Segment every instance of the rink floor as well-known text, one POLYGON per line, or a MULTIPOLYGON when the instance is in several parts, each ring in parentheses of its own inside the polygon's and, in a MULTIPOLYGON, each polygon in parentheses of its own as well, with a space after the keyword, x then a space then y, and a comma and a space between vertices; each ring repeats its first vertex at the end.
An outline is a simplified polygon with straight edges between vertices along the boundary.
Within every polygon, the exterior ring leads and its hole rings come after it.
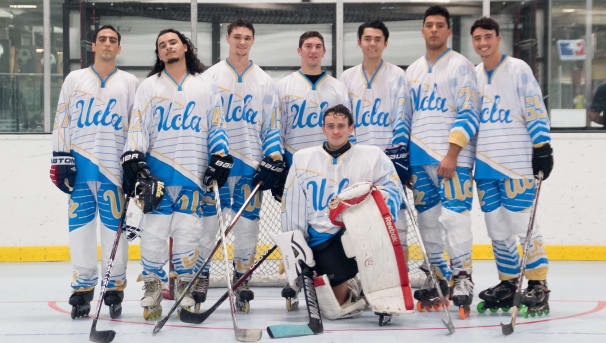
MULTIPOLYGON (((324 321, 325 333, 318 335, 280 340, 286 342, 424 342, 489 342, 506 340, 520 342, 606 342, 606 262, 551 262, 548 281, 551 289, 551 313, 546 317, 520 318, 512 336, 503 337, 498 323, 510 321, 510 313, 480 314, 475 308, 479 291, 496 284, 496 269, 492 261, 474 261, 475 298, 470 319, 458 320, 458 309, 451 309, 456 331, 449 337, 440 321, 444 313, 415 313, 394 317, 390 326, 378 327, 377 316, 367 310, 359 318, 337 321, 324 321)), ((87 342, 92 319, 71 320, 68 302, 71 268, 68 262, 49 263, 0 263, 0 342, 87 342)), ((134 281, 141 268, 137 262, 130 262, 128 273, 129 285, 126 290, 122 317, 118 320, 109 319, 108 309, 104 305, 97 330, 114 329, 117 333, 114 342, 235 342, 228 301, 201 325, 182 324, 174 315, 158 335, 152 336, 153 322, 144 322, 138 300, 142 293, 141 284, 134 281)), ((239 326, 245 328, 264 328, 268 325, 283 323, 305 323, 307 319, 306 310, 286 313, 279 288, 254 287, 255 297, 249 314, 238 313, 239 326)), ((225 290, 215 288, 210 290, 208 299, 202 308, 208 308, 225 290)), ((173 301, 163 301, 164 314, 168 312, 173 301)), ((272 340, 264 330, 261 342, 267 342, 272 340)), ((97 288, 92 308, 96 305, 97 288)))

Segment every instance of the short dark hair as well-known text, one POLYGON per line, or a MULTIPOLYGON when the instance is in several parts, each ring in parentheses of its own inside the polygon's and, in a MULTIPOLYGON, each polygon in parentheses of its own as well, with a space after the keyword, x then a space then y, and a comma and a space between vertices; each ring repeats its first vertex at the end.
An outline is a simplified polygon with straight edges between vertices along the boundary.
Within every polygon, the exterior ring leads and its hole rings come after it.
POLYGON ((158 54, 158 41, 161 36, 168 33, 175 33, 179 38, 182 44, 188 47, 185 53, 185 59, 188 72, 193 75, 199 74, 204 71, 204 65, 200 61, 197 56, 195 52, 195 48, 192 42, 184 35, 180 32, 174 29, 170 28, 162 30, 158 35, 155 44, 155 49, 156 61, 152 69, 148 74, 148 77, 157 74, 160 76, 160 72, 164 70, 165 68, 164 62, 161 61, 158 54))
POLYGON ((342 104, 337 105, 327 109, 324 113, 322 120, 323 124, 326 117, 326 116, 331 114, 335 115, 338 113, 342 114, 347 118, 348 122, 348 126, 352 126, 353 124, 353 118, 352 114, 348 108, 342 104))
POLYGON ((496 36, 499 36, 499 25, 494 19, 487 17, 482 17, 474 22, 471 27, 470 32, 471 35, 473 35, 474 30, 478 28, 481 28, 487 30, 493 30, 496 32, 496 36))
POLYGON ((319 38, 322 42, 322 45, 325 47, 324 39, 322 35, 317 31, 306 31, 308 32, 304 32, 300 37, 299 42, 299 48, 301 48, 305 40, 315 37, 319 38))
POLYGON ((255 30, 254 27, 252 23, 241 18, 239 18, 234 21, 228 25, 227 30, 227 34, 230 35, 235 28, 240 27, 244 27, 250 29, 253 35, 254 38, 255 34, 255 30))
POLYGON ((94 41, 92 42, 96 42, 97 41, 97 37, 100 31, 104 30, 105 29, 109 29, 113 31, 117 34, 118 38, 118 45, 120 45, 121 39, 121 35, 114 26, 110 25, 104 25, 95 31, 94 36, 94 41))
POLYGON ((423 23, 424 25, 426 19, 428 16, 437 15, 443 16, 446 20, 449 29, 450 27, 450 15, 448 11, 445 7, 438 5, 435 5, 431 6, 425 11, 423 19, 423 23))
POLYGON ((361 40, 363 33, 366 28, 372 28, 381 30, 384 36, 386 42, 388 40, 389 36, 389 31, 385 24, 382 21, 378 20, 374 20, 374 21, 367 22, 360 25, 357 32, 358 36, 358 40, 361 40))

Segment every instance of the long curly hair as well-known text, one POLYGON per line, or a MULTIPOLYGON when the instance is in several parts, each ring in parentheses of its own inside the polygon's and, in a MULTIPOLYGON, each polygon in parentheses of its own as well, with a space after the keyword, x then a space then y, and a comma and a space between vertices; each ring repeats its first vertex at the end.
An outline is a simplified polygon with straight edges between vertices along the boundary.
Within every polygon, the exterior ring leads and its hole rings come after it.
POLYGON ((185 55, 186 64, 188 72, 193 75, 203 72, 205 68, 198 58, 195 53, 195 49, 191 41, 185 35, 174 29, 170 28, 161 31, 158 35, 156 41, 155 47, 156 61, 152 69, 148 74, 148 77, 156 74, 160 75, 159 73, 166 68, 163 61, 161 61, 158 54, 158 41, 159 37, 167 33, 174 33, 178 36, 180 40, 187 48, 185 55))

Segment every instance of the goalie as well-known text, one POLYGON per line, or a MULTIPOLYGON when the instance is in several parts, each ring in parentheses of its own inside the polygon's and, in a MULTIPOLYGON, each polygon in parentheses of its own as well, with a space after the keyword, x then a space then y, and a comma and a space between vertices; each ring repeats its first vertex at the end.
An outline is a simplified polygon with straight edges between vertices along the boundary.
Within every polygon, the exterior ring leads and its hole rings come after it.
POLYGON ((316 276, 314 282, 322 315, 329 319, 338 319, 356 316, 368 305, 379 315, 379 325, 387 324, 392 314, 411 311, 413 307, 403 251, 393 224, 402 200, 402 187, 391 160, 377 147, 362 145, 353 145, 347 140, 353 131, 353 119, 349 110, 343 105, 338 105, 324 112, 322 131, 326 138, 324 145, 304 149, 296 153, 286 181, 281 216, 283 232, 277 236, 276 241, 281 251, 290 287, 296 290, 300 289, 299 277, 303 264, 313 268, 316 276))

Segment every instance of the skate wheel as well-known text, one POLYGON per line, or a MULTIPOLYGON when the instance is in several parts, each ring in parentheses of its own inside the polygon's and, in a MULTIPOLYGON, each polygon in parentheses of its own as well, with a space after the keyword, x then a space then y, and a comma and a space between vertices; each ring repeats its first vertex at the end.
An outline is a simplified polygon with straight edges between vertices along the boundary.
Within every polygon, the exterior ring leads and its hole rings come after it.
POLYGON ((529 312, 530 316, 530 317, 534 318, 536 316, 536 312, 532 311, 529 312))
POLYGON ((498 308, 489 308, 489 309, 491 313, 495 313, 498 312, 498 308))
POLYGON ((483 301, 479 303, 478 304, 476 308, 479 313, 485 313, 487 309, 488 308, 484 305, 486 305, 484 301, 483 301))
POLYGON ((538 311, 537 314, 539 316, 543 316, 543 311, 538 311))
POLYGON ((434 311, 438 312, 440 309, 441 305, 439 304, 434 304, 432 308, 433 308, 434 311))
POLYGON ((524 318, 528 318, 528 308, 525 306, 523 304, 520 308, 520 312, 521 314, 524 318))
POLYGON ((543 311, 545 315, 548 315, 550 311, 547 309, 543 311))
POLYGON ((509 312, 510 308, 511 307, 502 307, 501 310, 506 313, 509 312))
POLYGON ((418 301, 416 307, 419 312, 424 312, 424 309, 422 305, 421 301, 418 301))
POLYGON ((462 307, 459 307, 459 314, 461 319, 466 319, 470 314, 470 308, 464 306, 460 306, 462 307))

